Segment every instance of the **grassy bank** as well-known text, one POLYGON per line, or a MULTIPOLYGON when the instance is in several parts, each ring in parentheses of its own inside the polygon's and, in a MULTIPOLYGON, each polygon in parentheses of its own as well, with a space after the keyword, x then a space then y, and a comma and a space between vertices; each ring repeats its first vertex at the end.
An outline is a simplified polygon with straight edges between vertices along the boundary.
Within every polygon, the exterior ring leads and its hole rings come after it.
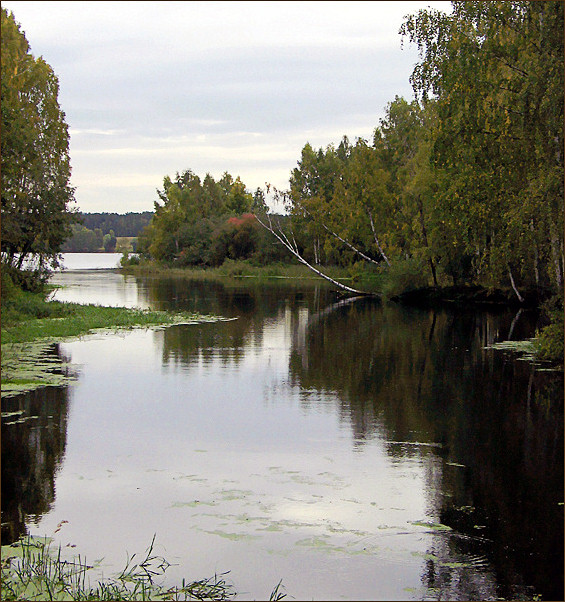
POLYGON ((57 341, 80 336, 102 329, 112 330, 178 324, 196 323, 208 321, 217 321, 218 318, 185 312, 175 313, 116 307, 106 307, 94 305, 84 305, 52 301, 45 302, 44 315, 22 317, 20 311, 16 314, 8 312, 6 317, 2 314, 2 329, 1 340, 2 344, 31 342, 40 339, 47 339, 57 341))
MULTIPOLYGON (((1 583, 1 600, 106 600, 118 601, 197 600, 210 601, 231 599, 236 595, 233 587, 220 575, 195 581, 183 581, 181 585, 166 588, 158 583, 170 565, 166 559, 153 553, 154 539, 144 555, 137 560, 135 554, 126 561, 125 568, 116 576, 91 584, 90 578, 95 567, 90 565, 80 556, 68 560, 62 558, 61 548, 54 550, 51 546, 49 539, 27 537, 11 545, 2 546, 1 583)), ((271 593, 270 600, 280 600, 286 596, 280 592, 280 582, 271 593)))
POLYGON ((119 307, 110 307, 53 301, 49 300, 51 290, 47 288, 40 292, 25 291, 13 284, 10 278, 3 274, 2 283, 1 315, 2 321, 1 344, 22 343, 48 339, 54 341, 81 336, 100 329, 117 329, 215 321, 222 318, 186 312, 168 312, 119 307))
POLYGON ((57 302, 48 300, 46 292, 26 292, 14 286, 7 279, 3 278, 1 315, 2 319, 1 341, 2 345, 2 396, 6 397, 45 386, 66 384, 73 379, 70 367, 53 349, 54 344, 61 341, 83 336, 96 331, 116 331, 122 329, 145 328, 178 324, 189 324, 218 321, 222 318, 186 312, 171 312, 57 302))
MULTIPOLYGON (((282 279, 294 279, 324 281, 305 266, 301 264, 276 263, 263 266, 257 266, 247 260, 231 260, 227 259, 220 267, 181 267, 153 261, 143 261, 134 264, 126 263, 122 269, 124 273, 143 275, 167 275, 199 280, 223 280, 231 278, 282 279)), ((337 280, 352 281, 352 276, 349 269, 335 266, 323 267, 324 273, 337 280)))

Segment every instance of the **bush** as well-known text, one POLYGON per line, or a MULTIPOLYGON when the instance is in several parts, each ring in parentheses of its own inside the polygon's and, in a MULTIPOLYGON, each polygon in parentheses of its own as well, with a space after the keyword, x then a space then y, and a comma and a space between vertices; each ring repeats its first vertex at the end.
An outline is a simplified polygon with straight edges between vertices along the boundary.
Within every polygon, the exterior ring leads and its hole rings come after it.
POLYGON ((16 322, 38 318, 53 317, 61 317, 67 313, 64 306, 57 304, 52 304, 47 301, 47 297, 50 293, 50 289, 46 288, 39 292, 31 292, 23 289, 15 284, 8 272, 2 269, 2 293, 1 298, 2 320, 3 326, 8 326, 16 322))
POLYGON ((563 300, 559 297, 554 297, 544 304, 543 308, 550 319, 550 323, 546 326, 536 333, 537 337, 536 345, 539 359, 545 360, 563 364, 564 360, 564 329, 565 325, 563 309, 563 300))
POLYGON ((130 266, 135 266, 140 264, 140 259, 139 255, 135 254, 130 255, 128 251, 124 251, 120 260, 120 266, 123 268, 130 266))
POLYGON ((428 271, 423 260, 414 258, 394 261, 383 273, 381 278, 379 278, 381 291, 385 296, 390 297, 401 294, 408 291, 422 288, 428 286, 428 271))
POLYGON ((248 260, 234 260, 227 258, 223 263, 217 271, 223 275, 233 277, 238 276, 252 275, 253 268, 248 260))

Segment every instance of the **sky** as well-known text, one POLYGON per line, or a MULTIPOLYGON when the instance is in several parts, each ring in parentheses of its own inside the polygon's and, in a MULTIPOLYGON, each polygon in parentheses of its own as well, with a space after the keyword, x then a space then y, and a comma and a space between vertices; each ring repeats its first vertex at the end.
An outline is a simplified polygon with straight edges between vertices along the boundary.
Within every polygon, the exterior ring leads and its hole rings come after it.
POLYGON ((78 208, 84 212, 126 212, 152 211, 165 175, 172 177, 189 169, 203 178, 208 172, 218 180, 226 170, 234 177, 240 176, 250 192, 267 184, 286 190, 292 169, 297 166, 302 148, 308 141, 315 149, 338 143, 345 136, 370 140, 389 103, 397 96, 413 99, 409 77, 418 58, 417 49, 397 33, 406 15, 430 7, 449 12, 451 2, 379 1, 344 2, 134 1, 2 1, 2 7, 13 12, 36 57, 42 56, 60 79, 59 103, 69 125, 72 178, 78 208))

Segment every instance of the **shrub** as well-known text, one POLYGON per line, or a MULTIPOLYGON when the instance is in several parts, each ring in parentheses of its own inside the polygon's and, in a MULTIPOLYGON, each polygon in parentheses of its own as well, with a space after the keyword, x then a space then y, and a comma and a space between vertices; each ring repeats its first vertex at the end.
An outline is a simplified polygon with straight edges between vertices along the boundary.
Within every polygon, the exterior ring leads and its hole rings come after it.
POLYGON ((428 272, 422 259, 410 258, 407 259, 394 261, 383 273, 380 284, 381 291, 385 296, 390 297, 412 290, 428 286, 428 272))
POLYGON ((536 345, 539 359, 560 363, 564 363, 564 329, 565 325, 563 309, 563 301, 560 297, 555 297, 544 304, 543 308, 550 319, 550 323, 546 326, 536 333, 537 337, 536 345))

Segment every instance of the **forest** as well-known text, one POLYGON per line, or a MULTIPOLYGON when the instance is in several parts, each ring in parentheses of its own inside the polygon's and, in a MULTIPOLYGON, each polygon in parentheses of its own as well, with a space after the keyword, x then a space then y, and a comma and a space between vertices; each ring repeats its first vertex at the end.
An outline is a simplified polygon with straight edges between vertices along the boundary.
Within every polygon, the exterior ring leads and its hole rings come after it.
MULTIPOLYGON (((14 281, 29 288, 46 280, 63 250, 115 250, 118 236, 136 237, 137 260, 164 266, 211 268, 233 260, 257 266, 299 262, 325 278, 327 268, 337 268, 354 283, 349 291, 391 294, 432 287, 439 290, 456 285, 506 290, 520 304, 533 289, 541 300, 555 295, 562 322, 563 273, 564 269, 563 2, 453 2, 450 14, 429 8, 407 16, 399 32, 403 43, 416 45, 420 54, 410 79, 414 94, 412 100, 397 96, 386 105, 370 140, 345 137, 318 149, 306 140, 285 189, 279 190, 268 184, 251 192, 240 178, 226 172, 218 179, 208 173, 199 177, 189 167, 173 177, 165 176, 152 212, 140 214, 80 214, 74 207, 74 190, 70 184, 69 136, 63 113, 58 104, 58 79, 42 58, 35 59, 12 16, 2 11, 2 265, 14 281), (36 270, 22 274, 22 262, 33 256, 36 270)), ((335 286, 349 288, 333 278, 335 286)))
MULTIPOLYGON (((65 252, 83 252, 116 251, 118 238, 123 237, 136 239, 140 232, 151 220, 153 213, 148 211, 139 213, 129 212, 125 214, 111 213, 78 213, 79 222, 71 226, 72 234, 63 244, 61 250, 65 252)), ((133 241, 135 246, 137 241, 133 241)))
POLYGON ((411 77, 415 99, 395 97, 387 106, 371 140, 345 138, 324 148, 313 148, 307 141, 291 174, 288 190, 258 189, 251 194, 240 180, 226 173, 217 183, 209 173, 202 180, 189 169, 173 178, 165 177, 152 221, 141 236, 139 249, 147 258, 181 266, 214 266, 226 259, 247 259, 259 265, 292 257, 310 266, 339 265, 357 272, 388 272, 411 288, 422 286, 475 285, 509 288, 521 302, 524 288, 563 290, 563 4, 559 2, 454 2, 451 15, 428 8, 406 18, 400 32, 404 41, 417 45, 421 55, 411 77), (279 203, 273 213, 273 199, 279 203))

